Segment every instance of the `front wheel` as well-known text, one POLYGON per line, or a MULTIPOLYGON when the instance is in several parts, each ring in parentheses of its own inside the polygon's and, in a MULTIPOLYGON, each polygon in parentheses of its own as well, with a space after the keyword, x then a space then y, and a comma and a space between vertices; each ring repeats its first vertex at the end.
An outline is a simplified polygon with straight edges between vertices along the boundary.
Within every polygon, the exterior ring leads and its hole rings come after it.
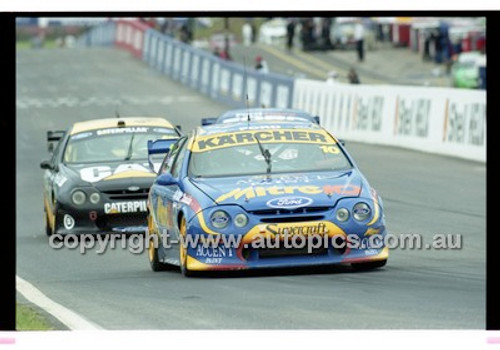
POLYGON ((352 263, 351 266, 356 270, 362 271, 363 270, 369 270, 382 267, 386 265, 387 261, 387 259, 383 260, 381 260, 363 263, 352 263))
POLYGON ((192 275, 192 271, 190 271, 187 267, 187 247, 185 243, 186 231, 187 233, 186 225, 186 221, 184 217, 181 218, 181 219, 179 231, 182 238, 180 242, 179 243, 179 258, 180 264, 179 262, 181 272, 184 276, 188 277, 192 275))
POLYGON ((155 272, 168 270, 167 269, 167 265, 161 262, 160 261, 158 257, 158 249, 155 245, 155 240, 150 238, 149 242, 148 251, 148 257, 151 268, 155 272))
MULTIPOLYGON (((45 231, 46 235, 50 237, 54 232, 49 220, 49 215, 46 210, 47 209, 44 209, 45 223, 45 231)), ((55 221, 55 217, 54 215, 54 219, 55 221)))

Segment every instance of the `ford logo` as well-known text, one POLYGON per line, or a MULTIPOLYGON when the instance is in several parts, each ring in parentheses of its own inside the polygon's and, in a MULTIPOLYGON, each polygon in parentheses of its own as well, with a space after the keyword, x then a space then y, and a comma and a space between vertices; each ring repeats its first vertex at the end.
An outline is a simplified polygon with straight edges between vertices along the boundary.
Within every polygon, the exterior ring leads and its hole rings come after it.
POLYGON ((141 188, 137 186, 131 186, 127 188, 129 189, 127 190, 134 192, 139 190, 141 188))
POLYGON ((228 218, 224 216, 216 216, 212 218, 212 223, 217 224, 224 224, 228 222, 228 218))
POLYGON ((366 215, 370 213, 370 209, 368 208, 354 208, 353 213, 355 214, 362 215, 366 215))
POLYGON ((282 209, 295 209, 309 205, 314 201, 310 198, 304 197, 294 197, 290 196, 288 197, 281 197, 269 200, 266 204, 268 207, 282 209))

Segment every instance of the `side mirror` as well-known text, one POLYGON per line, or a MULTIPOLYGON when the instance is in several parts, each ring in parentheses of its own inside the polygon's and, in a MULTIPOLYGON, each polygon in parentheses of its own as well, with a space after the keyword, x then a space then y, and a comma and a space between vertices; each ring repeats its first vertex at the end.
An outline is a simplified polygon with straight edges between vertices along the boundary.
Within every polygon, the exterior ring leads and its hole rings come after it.
POLYGON ((159 140, 152 141, 154 140, 148 140, 147 144, 148 150, 148 161, 150 169, 154 172, 158 171, 156 170, 155 170, 152 157, 154 155, 162 154, 163 156, 169 152, 170 150, 170 146, 175 143, 178 139, 168 139, 170 140, 159 139, 159 140))
POLYGON ((320 120, 319 116, 314 116, 313 118, 315 122, 319 125, 320 125, 320 120))
POLYGON ((48 151, 49 153, 53 153, 54 149, 54 145, 52 142, 48 144, 48 151))
POLYGON ((202 126, 211 125, 215 123, 217 119, 218 118, 210 117, 208 118, 202 118, 201 120, 201 124, 202 126))
POLYGON ((342 139, 338 139, 338 142, 343 146, 345 146, 345 140, 342 139))
POLYGON ((178 181, 169 173, 166 173, 159 175, 156 181, 158 185, 166 186, 173 185, 177 185, 178 183, 178 181))
POLYGON ((41 170, 42 169, 53 169, 52 165, 51 165, 50 161, 46 160, 45 160, 40 163, 41 170))
POLYGON ((182 131, 182 129, 181 125, 177 125, 174 127, 180 131, 182 131))

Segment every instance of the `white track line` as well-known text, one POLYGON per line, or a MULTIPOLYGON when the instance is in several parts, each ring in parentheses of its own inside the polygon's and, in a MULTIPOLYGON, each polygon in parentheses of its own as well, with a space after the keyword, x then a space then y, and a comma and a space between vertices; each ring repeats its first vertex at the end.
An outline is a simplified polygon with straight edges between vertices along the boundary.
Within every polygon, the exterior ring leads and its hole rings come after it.
POLYGON ((73 330, 98 330, 103 328, 85 319, 73 311, 57 303, 46 296, 38 289, 31 284, 20 277, 16 275, 16 290, 20 293, 29 301, 38 306, 55 317, 70 329, 73 330))

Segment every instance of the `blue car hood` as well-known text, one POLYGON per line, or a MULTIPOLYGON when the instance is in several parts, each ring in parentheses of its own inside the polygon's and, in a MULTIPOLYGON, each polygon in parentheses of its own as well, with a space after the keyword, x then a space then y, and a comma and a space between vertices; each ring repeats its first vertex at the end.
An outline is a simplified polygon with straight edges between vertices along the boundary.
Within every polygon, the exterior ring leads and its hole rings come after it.
POLYGON ((201 178, 191 179, 192 183, 218 204, 238 204, 246 210, 254 210, 274 208, 279 208, 291 210, 306 206, 319 207, 333 207, 340 198, 349 197, 359 197, 362 189, 363 178, 355 168, 348 171, 286 174, 273 174, 269 176, 255 176, 212 178, 201 178))

